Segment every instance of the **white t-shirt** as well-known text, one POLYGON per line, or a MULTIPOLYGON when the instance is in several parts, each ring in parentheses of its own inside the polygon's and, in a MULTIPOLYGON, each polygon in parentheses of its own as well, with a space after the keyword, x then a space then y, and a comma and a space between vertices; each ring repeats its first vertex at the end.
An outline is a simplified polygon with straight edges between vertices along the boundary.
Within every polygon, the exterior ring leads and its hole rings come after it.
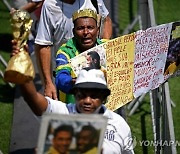
MULTIPOLYGON (((103 143, 103 154, 134 154, 132 142, 131 143, 132 140, 130 128, 124 119, 119 115, 105 108, 105 106, 101 106, 104 110, 105 111, 103 115, 107 117, 108 118, 108 122, 103 143)), ((50 113, 67 114, 75 114, 77 113, 76 109, 75 104, 68 104, 68 105, 59 101, 54 100, 48 97, 46 97, 46 98, 48 102, 48 106, 46 110, 46 113, 50 113)))
MULTIPOLYGON (((29 2, 31 2, 31 0, 10 0, 10 2, 12 6, 13 7, 17 9, 18 9, 25 5, 29 2)), ((32 2, 39 2, 43 0, 41 0, 32 0, 32 2)))
MULTIPOLYGON (((69 4, 65 3, 60 0, 45 0, 42 7, 40 20, 37 35, 35 41, 36 44, 43 45, 53 45, 54 47, 53 51, 57 52, 58 48, 69 39, 73 37, 72 28, 73 30, 72 15, 76 10, 80 9, 89 8, 95 10, 95 8, 91 2, 91 0, 75 0, 74 4, 69 4)), ((97 0, 98 3, 99 13, 101 16, 106 17, 109 13, 104 4, 103 0, 97 0)))

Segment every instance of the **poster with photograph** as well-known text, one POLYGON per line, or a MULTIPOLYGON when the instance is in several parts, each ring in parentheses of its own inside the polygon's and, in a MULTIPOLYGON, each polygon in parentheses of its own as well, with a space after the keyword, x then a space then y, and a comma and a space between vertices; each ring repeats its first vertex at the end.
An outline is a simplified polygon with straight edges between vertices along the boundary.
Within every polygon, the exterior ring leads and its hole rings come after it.
POLYGON ((74 71, 77 75, 82 68, 94 65, 92 60, 94 56, 88 55, 91 51, 99 53, 100 60, 95 60, 97 63, 96 68, 100 68, 105 74, 107 81, 108 86, 111 91, 111 94, 108 98, 106 105, 107 108, 114 111, 124 105, 136 98, 152 90, 158 88, 162 84, 168 79, 172 77, 180 75, 180 22, 172 22, 148 28, 145 30, 139 30, 133 33, 125 35, 115 38, 93 48, 86 51, 71 59, 71 64, 74 71))
POLYGON ((37 154, 41 154, 52 153, 56 152, 57 153, 64 153, 68 152, 69 154, 88 153, 86 152, 100 154, 102 149, 102 145, 107 124, 107 118, 101 115, 73 114, 74 115, 52 114, 45 114, 42 119, 41 124, 40 131, 38 141, 37 154))
POLYGON ((75 57, 73 57, 70 61, 70 63, 73 69, 74 73, 77 76, 78 75, 80 70, 83 68, 93 66, 95 68, 100 69, 98 68, 103 68, 105 71, 106 67, 106 52, 104 46, 103 48, 103 44, 102 44, 100 45, 99 45, 84 52, 80 54, 75 57))
POLYGON ((169 78, 170 77, 172 77, 180 75, 180 22, 176 22, 172 24, 172 28, 170 38, 168 50, 166 64, 165 62, 165 67, 164 72, 165 80, 169 78))

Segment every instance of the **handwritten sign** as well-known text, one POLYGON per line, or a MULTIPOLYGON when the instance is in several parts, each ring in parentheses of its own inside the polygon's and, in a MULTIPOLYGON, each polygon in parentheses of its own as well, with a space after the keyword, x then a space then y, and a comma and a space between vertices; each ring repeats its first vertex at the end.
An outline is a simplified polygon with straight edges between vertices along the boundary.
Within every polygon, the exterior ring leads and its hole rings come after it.
POLYGON ((178 71, 180 67, 180 22, 175 22, 152 27, 145 30, 140 30, 135 33, 133 33, 116 38, 95 47, 82 53, 71 60, 72 68, 76 71, 77 75, 79 71, 84 66, 86 66, 87 58, 82 58, 82 56, 87 57, 87 53, 91 51, 97 51, 100 57, 101 65, 105 69, 107 80, 108 86, 111 91, 111 94, 108 98, 106 105, 110 110, 115 110, 131 101, 135 98, 158 87, 170 77, 178 71))
POLYGON ((133 99, 133 80, 134 68, 133 70, 134 64, 134 45, 135 33, 131 33, 133 34, 126 35, 109 41, 103 45, 106 50, 106 55, 107 75, 107 82, 109 87, 111 91, 111 95, 109 96, 108 101, 106 104, 107 108, 111 109, 109 110, 114 110, 122 106, 127 103, 133 99))
POLYGON ((135 52, 134 73, 134 87, 133 92, 134 90, 134 96, 137 97, 144 93, 148 92, 149 90, 157 88, 158 86, 164 82, 164 70, 167 54, 169 41, 171 30, 172 24, 164 24, 164 25, 153 27, 146 30, 145 31, 141 30, 136 32, 136 36, 135 43, 136 41, 135 48, 135 52))

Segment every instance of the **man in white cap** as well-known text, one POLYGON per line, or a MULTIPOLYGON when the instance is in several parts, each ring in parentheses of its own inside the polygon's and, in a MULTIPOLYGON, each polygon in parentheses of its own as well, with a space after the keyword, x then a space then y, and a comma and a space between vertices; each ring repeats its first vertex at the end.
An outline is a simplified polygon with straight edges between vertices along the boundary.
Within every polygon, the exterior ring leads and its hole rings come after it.
POLYGON ((78 76, 74 87, 72 90, 75 96, 76 102, 75 104, 66 104, 62 102, 55 100, 51 99, 50 97, 46 97, 37 92, 35 87, 33 81, 30 81, 24 84, 20 85, 24 98, 30 107, 36 115, 40 116, 46 113, 72 114, 82 113, 85 114, 102 114, 108 118, 108 124, 106 129, 105 136, 103 144, 103 154, 112 154, 110 153, 117 154, 126 153, 130 154, 134 153, 133 151, 131 133, 130 129, 128 125, 124 119, 119 115, 107 109, 103 104, 107 98, 110 94, 110 91, 107 86, 104 74, 101 70, 97 69, 84 69, 80 71, 78 76))
MULTIPOLYGON (((130 128, 126 122, 121 116, 106 108, 104 104, 111 91, 107 86, 106 80, 103 72, 99 69, 94 69, 90 68, 85 68, 80 71, 75 83, 74 87, 72 88, 72 92, 75 97, 75 104, 67 104, 60 101, 54 100, 50 97, 46 97, 38 92, 37 91, 34 84, 32 80, 20 85, 21 90, 25 100, 29 106, 36 115, 41 116, 45 113, 49 113, 70 114, 76 114, 80 113, 85 114, 102 114, 108 118, 108 122, 103 143, 103 154, 132 154, 134 153, 133 149, 131 133, 130 128)), ((12 56, 16 55, 19 51, 14 44, 13 49, 11 54, 12 56)))

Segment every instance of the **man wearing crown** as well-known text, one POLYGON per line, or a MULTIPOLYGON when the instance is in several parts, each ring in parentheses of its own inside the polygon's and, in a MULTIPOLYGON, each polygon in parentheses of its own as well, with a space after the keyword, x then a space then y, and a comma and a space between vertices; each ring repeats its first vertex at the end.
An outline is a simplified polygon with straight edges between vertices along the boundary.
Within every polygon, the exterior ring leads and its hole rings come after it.
POLYGON ((74 101, 74 97, 70 92, 73 86, 75 81, 72 69, 70 65, 69 64, 69 60, 74 57, 83 52, 97 45, 104 43, 106 40, 102 39, 102 40, 97 38, 99 31, 98 22, 98 17, 95 11, 89 9, 85 9, 83 10, 79 10, 74 13, 72 18, 74 25, 73 31, 74 37, 67 42, 67 43, 62 45, 59 49, 57 53, 56 60, 56 64, 55 81, 57 89, 60 90, 59 95, 59 99, 64 102, 69 103, 73 103, 74 101))

